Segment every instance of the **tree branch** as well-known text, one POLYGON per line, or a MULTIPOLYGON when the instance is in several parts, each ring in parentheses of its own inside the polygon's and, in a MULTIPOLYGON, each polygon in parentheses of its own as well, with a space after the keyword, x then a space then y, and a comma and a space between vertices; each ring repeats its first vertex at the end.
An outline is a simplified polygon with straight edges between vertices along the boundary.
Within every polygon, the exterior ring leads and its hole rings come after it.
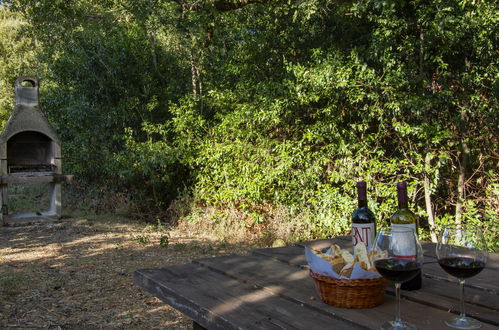
MULTIPOLYGON (((284 2, 284 0, 218 0, 213 3, 214 8, 218 11, 225 12, 239 9, 252 4, 259 4, 273 2, 277 3, 280 2, 284 2)), ((177 3, 183 10, 188 11, 197 11, 201 10, 205 8, 202 1, 173 0, 170 1, 177 3)))
POLYGON ((270 2, 270 0, 231 0, 220 0, 215 2, 214 7, 219 11, 229 11, 239 9, 251 4, 259 3, 263 3, 270 2))

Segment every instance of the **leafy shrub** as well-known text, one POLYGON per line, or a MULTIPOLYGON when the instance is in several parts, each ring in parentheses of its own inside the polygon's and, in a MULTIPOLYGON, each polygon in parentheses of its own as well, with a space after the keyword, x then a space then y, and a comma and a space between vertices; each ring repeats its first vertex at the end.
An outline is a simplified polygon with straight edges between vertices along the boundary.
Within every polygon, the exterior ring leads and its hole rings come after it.
POLYGON ((197 219, 197 210, 214 207, 212 225, 223 231, 222 220, 230 227, 236 218, 220 215, 224 209, 242 216, 241 225, 250 232, 273 239, 285 213, 291 229, 284 231, 290 240, 330 236, 348 232, 350 212, 355 208, 355 181, 364 179, 369 185, 370 204, 382 228, 396 207, 395 183, 407 180, 413 209, 420 216, 424 239, 429 236, 428 209, 424 193, 430 196, 437 228, 450 221, 478 222, 493 234, 497 219, 497 149, 499 120, 495 33, 496 9, 493 1, 377 1, 335 2, 316 0, 281 2, 270 1, 242 6, 238 10, 218 11, 213 1, 201 1, 190 9, 171 2, 142 3, 126 6, 114 1, 99 3, 90 0, 69 2, 46 1, 39 3, 21 0, 10 7, 27 16, 33 34, 42 45, 38 58, 46 65, 43 107, 62 138, 66 169, 81 180, 80 184, 129 196, 135 204, 151 212, 172 211, 181 193, 193 197, 190 220, 197 219))

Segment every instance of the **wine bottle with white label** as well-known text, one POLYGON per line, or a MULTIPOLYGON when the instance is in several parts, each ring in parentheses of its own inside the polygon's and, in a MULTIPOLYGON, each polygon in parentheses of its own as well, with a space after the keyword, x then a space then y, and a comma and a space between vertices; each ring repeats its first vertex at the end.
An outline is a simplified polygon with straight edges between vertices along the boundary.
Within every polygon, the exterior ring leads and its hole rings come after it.
POLYGON ((352 236, 353 248, 358 244, 364 244, 368 249, 373 245, 376 233, 375 217, 372 211, 368 208, 367 204, 367 200, 366 183, 362 181, 357 183, 358 203, 358 208, 354 212, 352 216, 352 236))
MULTIPOLYGON (((417 232, 418 228, 416 215, 408 208, 407 186, 405 182, 401 182, 396 185, 397 187, 398 209, 390 218, 392 229, 401 228, 410 228, 414 230, 417 238, 417 232)), ((406 290, 416 290, 421 289, 422 281, 421 270, 415 278, 401 284, 401 289, 406 290)), ((415 258, 415 251, 408 249, 399 251, 400 255, 397 257, 403 257, 409 259, 415 258)))

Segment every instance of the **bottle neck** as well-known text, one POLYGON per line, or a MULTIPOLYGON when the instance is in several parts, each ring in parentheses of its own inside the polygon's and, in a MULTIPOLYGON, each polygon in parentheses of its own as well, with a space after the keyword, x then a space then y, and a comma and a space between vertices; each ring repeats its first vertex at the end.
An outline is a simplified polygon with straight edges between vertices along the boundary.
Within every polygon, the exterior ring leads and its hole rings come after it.
POLYGON ((363 207, 367 207, 367 202, 366 183, 364 182, 358 182, 357 184, 358 202, 358 206, 359 208, 363 207))
POLYGON ((401 209, 408 209, 408 202, 407 191, 407 187, 405 182, 403 182, 397 184, 397 190, 398 204, 398 208, 401 209))

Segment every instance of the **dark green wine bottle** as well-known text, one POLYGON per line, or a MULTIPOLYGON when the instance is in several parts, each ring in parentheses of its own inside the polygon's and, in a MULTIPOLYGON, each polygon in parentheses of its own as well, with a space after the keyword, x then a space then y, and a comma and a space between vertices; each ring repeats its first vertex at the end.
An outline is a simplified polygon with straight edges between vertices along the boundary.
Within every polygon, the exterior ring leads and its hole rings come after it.
POLYGON ((354 212, 352 216, 352 237, 353 247, 360 243, 365 244, 367 248, 370 248, 374 243, 375 236, 376 234, 375 217, 372 211, 368 208, 367 203, 366 183, 362 181, 357 183, 358 207, 354 212))
MULTIPOLYGON (((405 228, 410 228, 414 230, 417 237, 417 232, 418 228, 417 219, 416 215, 409 209, 408 205, 407 190, 407 186, 405 182, 397 183, 398 209, 390 218, 392 228, 402 227, 405 228)), ((420 270, 416 277, 406 282, 402 282, 401 289, 406 290, 417 290, 421 288, 422 284, 422 275, 420 270)), ((410 259, 416 256, 404 255, 400 257, 402 257, 410 259)))

